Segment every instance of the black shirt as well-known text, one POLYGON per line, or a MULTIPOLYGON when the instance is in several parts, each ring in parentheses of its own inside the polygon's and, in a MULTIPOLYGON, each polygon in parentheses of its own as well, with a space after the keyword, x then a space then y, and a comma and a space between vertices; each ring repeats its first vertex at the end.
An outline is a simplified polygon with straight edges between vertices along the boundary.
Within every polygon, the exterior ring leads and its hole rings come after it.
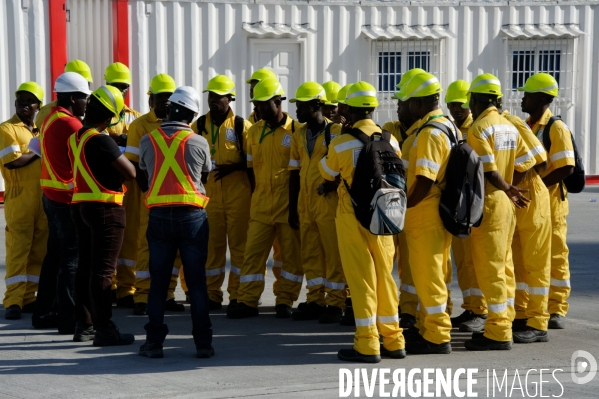
MULTIPOLYGON (((120 174, 111 164, 122 155, 120 149, 112 138, 106 134, 98 134, 91 137, 84 146, 84 151, 86 160, 92 174, 98 183, 107 189, 112 191, 123 192, 120 174)), ((83 128, 78 133, 79 138, 88 128, 83 128)))

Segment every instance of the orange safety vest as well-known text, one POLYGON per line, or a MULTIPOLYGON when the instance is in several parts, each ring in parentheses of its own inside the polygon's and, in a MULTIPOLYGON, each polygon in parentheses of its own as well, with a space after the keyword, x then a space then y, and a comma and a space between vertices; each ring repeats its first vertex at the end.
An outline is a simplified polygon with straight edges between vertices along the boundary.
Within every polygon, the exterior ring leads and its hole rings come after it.
POLYGON ((60 118, 69 117, 71 116, 61 111, 56 110, 47 117, 42 125, 39 138, 41 153, 41 175, 40 184, 42 188, 53 189, 61 191, 73 191, 74 186, 72 177, 67 180, 63 180, 57 177, 51 162, 50 159, 50 153, 47 152, 45 148, 44 139, 45 133, 50 126, 60 118))
POLYGON ((122 205, 126 189, 123 185, 123 192, 112 191, 99 184, 91 172, 86 161, 84 149, 86 142, 95 135, 100 134, 96 129, 90 128, 84 132, 80 139, 76 133, 70 136, 69 141, 69 155, 73 166, 74 188, 72 203, 87 202, 97 202, 112 203, 122 205))
POLYGON ((155 163, 150 187, 146 196, 146 207, 151 208, 157 206, 188 205, 205 208, 210 199, 198 191, 187 169, 184 155, 185 143, 194 133, 190 130, 180 130, 170 137, 159 128, 148 134, 155 153, 155 163))

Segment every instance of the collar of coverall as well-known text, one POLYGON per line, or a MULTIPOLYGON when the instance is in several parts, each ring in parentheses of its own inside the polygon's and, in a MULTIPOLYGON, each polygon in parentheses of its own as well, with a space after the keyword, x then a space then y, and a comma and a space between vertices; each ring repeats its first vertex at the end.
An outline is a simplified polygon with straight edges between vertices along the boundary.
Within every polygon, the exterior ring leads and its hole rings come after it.
POLYGON ((487 116, 492 112, 499 113, 496 107, 495 106, 491 106, 483 111, 479 116, 477 119, 477 120, 481 120, 483 118, 487 116))
MULTIPOLYGON (((545 126, 548 124, 549 120, 553 115, 549 108, 544 112, 544 113, 540 119, 536 122, 534 126, 530 128, 534 131, 537 131, 533 128, 541 126, 545 126)), ((531 122, 530 121, 530 115, 526 120, 527 123, 531 122)))

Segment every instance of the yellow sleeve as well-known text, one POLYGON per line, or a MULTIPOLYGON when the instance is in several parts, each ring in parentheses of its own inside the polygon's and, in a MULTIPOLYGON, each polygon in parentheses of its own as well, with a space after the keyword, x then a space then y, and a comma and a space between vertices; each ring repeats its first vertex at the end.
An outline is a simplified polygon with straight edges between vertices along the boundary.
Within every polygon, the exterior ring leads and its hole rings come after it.
POLYGON ((489 142, 486 139, 482 138, 483 129, 478 126, 473 125, 468 132, 467 138, 467 142, 479 156, 483 164, 483 169, 485 173, 498 170, 495 160, 493 149, 489 142))
POLYGON ((432 133, 435 129, 427 127, 419 133, 417 140, 417 146, 411 150, 416 152, 411 156, 416 156, 416 166, 415 175, 423 176, 431 180, 435 181, 445 157, 446 149, 445 134, 441 132, 436 135, 432 133))
POLYGON ((132 122, 129 128, 127 139, 127 144, 124 155, 129 160, 133 162, 139 162, 140 148, 139 149, 141 139, 146 132, 143 132, 143 125, 139 118, 132 122))
POLYGON ((394 137, 392 136, 390 141, 393 148, 394 148, 397 155, 401 160, 402 157, 402 153, 398 140, 394 137))
POLYGON ((516 116, 508 115, 506 118, 516 127, 525 144, 529 148, 531 155, 535 158, 536 164, 540 164, 547 161, 547 155, 545 150, 543 146, 528 126, 523 120, 516 116))
POLYGON ((520 135, 518 135, 516 151, 516 157, 514 167, 515 170, 519 172, 524 172, 528 170, 533 167, 537 163, 532 153, 529 149, 525 142, 520 135))
POLYGON ((335 144, 343 137, 339 135, 339 137, 332 140, 326 157, 323 157, 319 163, 319 170, 324 179, 331 181, 334 181, 340 172, 339 157, 335 149, 335 144))
POLYGON ((17 159, 22 155, 21 151, 21 147, 19 143, 16 139, 16 136, 14 130, 10 124, 2 124, 0 127, 0 162, 5 165, 17 159))
POLYGON ((563 122, 558 120, 551 126, 550 136, 551 142, 551 147, 549 153, 549 157, 555 169, 567 166, 575 166, 574 150, 572 142, 572 136, 570 131, 566 125, 563 122))
POLYGON ((299 170, 301 167, 301 160, 299 151, 301 143, 299 143, 300 137, 299 131, 296 131, 292 136, 291 142, 290 157, 288 169, 290 171, 295 170, 299 170))

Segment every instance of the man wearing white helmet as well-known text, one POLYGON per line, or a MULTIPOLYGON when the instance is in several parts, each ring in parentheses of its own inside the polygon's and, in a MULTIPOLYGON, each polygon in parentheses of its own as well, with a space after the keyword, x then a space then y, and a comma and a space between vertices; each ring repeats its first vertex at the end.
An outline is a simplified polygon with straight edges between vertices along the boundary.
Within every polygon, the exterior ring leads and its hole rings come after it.
POLYGON ((37 306, 32 318, 32 323, 35 328, 58 328, 59 333, 73 334, 75 329, 74 308, 74 282, 78 256, 77 236, 74 223, 71 217, 71 203, 73 192, 73 173, 68 154, 68 143, 69 136, 83 127, 80 118, 84 116, 90 91, 87 80, 76 72, 65 72, 56 79, 54 90, 57 94, 57 104, 45 119, 40 132, 41 164, 41 187, 43 191, 42 203, 48 220, 49 234, 46 253, 40 275, 37 306), (53 305, 56 298, 57 307, 53 312, 53 305))
POLYGON ((149 270, 151 279, 147 311, 150 321, 144 326, 147 332, 146 341, 140 348, 139 355, 154 358, 163 357, 162 345, 169 330, 164 321, 165 305, 172 272, 172 265, 178 250, 187 276, 193 327, 192 331, 198 358, 208 358, 213 355, 211 322, 209 316, 208 292, 206 282, 206 264, 208 252, 208 225, 205 208, 209 201, 204 187, 211 169, 210 148, 206 139, 194 133, 189 125, 200 111, 200 97, 193 87, 183 86, 176 89, 169 99, 167 119, 160 127, 143 137, 140 142, 140 169, 147 173, 149 189, 146 194, 146 205, 150 210, 147 234, 150 255, 149 270))

